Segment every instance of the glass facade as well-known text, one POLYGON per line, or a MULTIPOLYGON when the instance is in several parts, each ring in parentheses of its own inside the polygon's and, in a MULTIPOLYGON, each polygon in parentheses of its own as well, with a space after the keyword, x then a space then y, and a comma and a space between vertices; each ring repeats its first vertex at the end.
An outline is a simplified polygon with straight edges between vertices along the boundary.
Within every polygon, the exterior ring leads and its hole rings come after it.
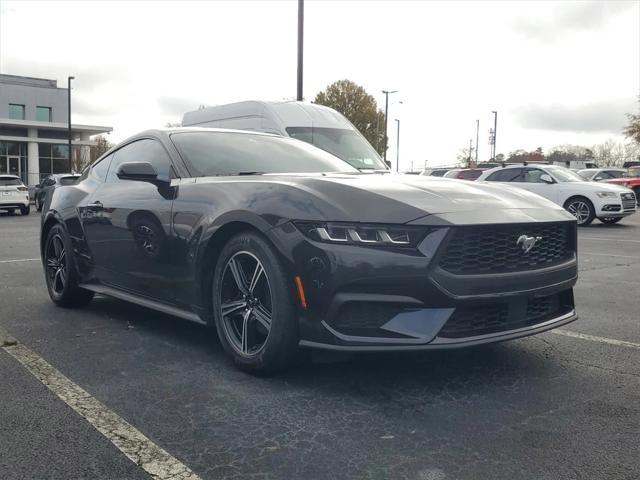
POLYGON ((9 119, 18 120, 24 120, 25 118, 25 107, 24 105, 16 104, 9 104, 9 119))
POLYGON ((64 144, 51 144, 39 143, 39 170, 41 179, 49 174, 64 173, 70 172, 70 167, 68 145, 64 144))
POLYGON ((46 122, 51 122, 52 120, 52 111, 51 107, 37 106, 36 109, 36 119, 37 121, 46 122))
POLYGON ((20 176, 23 182, 27 183, 27 146, 26 142, 0 141, 0 174, 6 173, 20 176))

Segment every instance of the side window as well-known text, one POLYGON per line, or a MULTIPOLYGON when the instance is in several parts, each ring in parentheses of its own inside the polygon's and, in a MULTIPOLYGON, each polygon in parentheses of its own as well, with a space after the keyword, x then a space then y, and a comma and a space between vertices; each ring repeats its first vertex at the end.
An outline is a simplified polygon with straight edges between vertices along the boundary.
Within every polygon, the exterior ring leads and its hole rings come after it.
POLYGON ((107 173, 109 169, 109 165, 112 160, 113 154, 106 157, 96 164, 91 167, 91 171, 90 173, 93 178, 101 182, 104 182, 107 176, 107 173))
POLYGON ((624 174, 626 172, 616 171, 611 171, 607 172, 611 179, 612 178, 621 178, 624 174))
POLYGON ((536 169, 525 169, 522 181, 526 183, 545 183, 540 180, 541 175, 544 173, 542 170, 536 169))
POLYGON ((506 169, 500 170, 492 174, 486 179, 487 181, 510 182, 522 182, 521 174, 523 169, 517 168, 506 169))
POLYGON ((118 167, 123 163, 134 162, 148 162, 152 164, 158 173, 158 177, 164 179, 172 179, 172 166, 171 161, 163 146, 158 141, 149 139, 142 139, 129 144, 114 152, 114 156, 107 178, 107 182, 115 182, 119 181, 117 174, 118 167))

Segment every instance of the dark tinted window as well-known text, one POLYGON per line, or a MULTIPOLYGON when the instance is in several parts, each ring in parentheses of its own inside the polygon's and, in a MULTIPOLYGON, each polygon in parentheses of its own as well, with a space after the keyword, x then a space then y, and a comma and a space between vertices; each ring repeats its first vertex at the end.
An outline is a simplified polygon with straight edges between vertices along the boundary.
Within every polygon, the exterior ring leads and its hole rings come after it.
POLYGON ((460 172, 459 173, 457 177, 457 178, 462 179, 471 180, 475 180, 482 174, 482 170, 464 170, 460 172))
POLYGON ((22 185, 22 181, 18 178, 8 177, 0 177, 0 186, 5 186, 22 185))
POLYGON ((440 170, 435 170, 431 172, 430 176, 442 177, 449 171, 446 169, 442 169, 440 170))
POLYGON ((103 182, 105 181, 109 167, 109 165, 112 159, 113 155, 109 155, 93 166, 91 170, 91 175, 96 179, 103 182))
POLYGON ((163 146, 158 141, 150 139, 142 139, 129 144, 117 150, 114 154, 114 159, 109 170, 107 182, 114 182, 119 181, 117 174, 118 168, 122 163, 137 162, 147 162, 152 164, 156 170, 160 179, 170 179, 171 165, 171 161, 163 146))
POLYGON ((522 182, 521 174, 523 169, 517 168, 511 169, 505 169, 497 171, 492 174, 486 179, 487 181, 510 182, 522 182))
POLYGON ((171 138, 185 161, 187 161, 194 176, 234 175, 240 172, 277 173, 356 172, 356 169, 330 154, 303 142, 280 137, 224 132, 184 132, 172 134, 171 138))

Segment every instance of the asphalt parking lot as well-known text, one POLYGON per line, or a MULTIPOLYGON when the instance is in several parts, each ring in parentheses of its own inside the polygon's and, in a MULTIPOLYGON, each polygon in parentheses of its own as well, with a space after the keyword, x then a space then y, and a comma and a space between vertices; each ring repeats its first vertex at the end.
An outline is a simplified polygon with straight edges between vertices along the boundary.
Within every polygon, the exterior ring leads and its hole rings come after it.
MULTIPOLYGON (((511 342, 456 351, 403 354, 367 355, 345 358, 322 356, 274 378, 254 378, 235 369, 213 334, 201 326, 100 296, 84 310, 59 310, 49 301, 38 256, 39 215, 34 212, 29 217, 0 215, 0 327, 115 414, 127 422, 201 479, 419 479, 640 479, 640 319, 638 301, 640 286, 640 214, 612 226, 595 225, 579 230, 580 279, 575 291, 580 319, 561 330, 511 342)), ((118 449, 113 442, 43 384, 52 380, 35 376, 15 358, 16 346, 0 348, 0 479, 140 479, 153 478, 118 449)), ((156 478, 186 478, 177 473, 156 478)))

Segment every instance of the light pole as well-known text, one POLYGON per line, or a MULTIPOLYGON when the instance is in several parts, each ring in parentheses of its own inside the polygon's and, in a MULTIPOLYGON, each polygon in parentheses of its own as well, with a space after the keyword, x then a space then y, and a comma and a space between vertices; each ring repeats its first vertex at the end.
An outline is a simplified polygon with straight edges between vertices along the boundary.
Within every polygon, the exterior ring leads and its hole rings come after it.
POLYGON ((303 101, 303 49, 304 27, 304 0, 298 0, 298 40, 297 63, 297 101, 303 101))
POLYGON ((396 171, 399 172, 399 155, 400 135, 400 120, 398 119, 394 119, 397 123, 397 136, 396 157, 396 171))
POLYGON ((479 119, 477 119, 476 122, 476 141, 475 160, 476 166, 477 168, 478 160, 478 154, 479 144, 478 146, 479 138, 479 119))
POLYGON ((496 155, 496 148, 497 128, 497 111, 491 111, 494 115, 494 119, 493 140, 493 151, 492 160, 495 161, 496 155))
POLYGON ((76 78, 73 76, 68 76, 68 150, 69 168, 70 171, 72 167, 72 137, 71 116, 71 80, 74 80, 76 78))
POLYGON ((389 95, 398 92, 396 91, 386 91, 384 90, 381 92, 385 94, 385 109, 384 132, 384 142, 383 159, 386 164, 387 160, 387 153, 388 139, 387 135, 388 121, 388 99, 389 95))

